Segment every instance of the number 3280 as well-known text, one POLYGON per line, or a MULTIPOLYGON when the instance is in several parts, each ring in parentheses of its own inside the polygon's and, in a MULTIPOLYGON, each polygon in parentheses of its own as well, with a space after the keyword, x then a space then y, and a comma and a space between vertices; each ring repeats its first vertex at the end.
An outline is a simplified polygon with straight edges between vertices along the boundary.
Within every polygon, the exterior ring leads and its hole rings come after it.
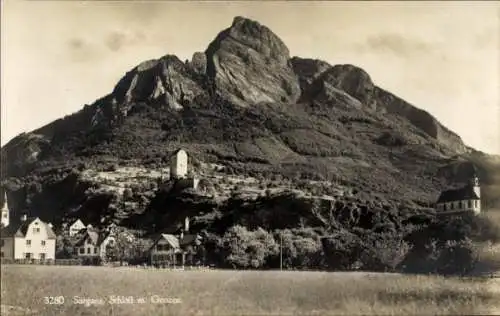
POLYGON ((65 298, 64 300, 64 296, 47 296, 45 297, 44 298, 44 304, 53 305, 60 305, 64 304, 65 298))

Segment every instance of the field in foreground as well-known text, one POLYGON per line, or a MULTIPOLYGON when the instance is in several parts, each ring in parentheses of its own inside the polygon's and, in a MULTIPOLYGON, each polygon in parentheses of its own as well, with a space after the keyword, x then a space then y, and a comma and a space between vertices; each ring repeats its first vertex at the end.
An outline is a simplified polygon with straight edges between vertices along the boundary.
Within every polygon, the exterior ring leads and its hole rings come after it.
POLYGON ((500 293, 483 280, 387 274, 303 272, 253 271, 163 271, 132 268, 30 266, 5 265, 1 269, 1 291, 2 315, 123 315, 325 315, 364 315, 368 314, 389 315, 484 314, 495 309, 495 305, 500 303, 500 293), (110 304, 111 296, 133 296, 133 304, 110 304), (65 302, 61 305, 48 305, 44 303, 44 297, 64 296, 65 302), (94 304, 76 304, 75 297, 95 299, 94 304), (99 300, 104 300, 104 305, 94 305, 99 300), (144 303, 137 302, 142 296, 146 299, 144 303))

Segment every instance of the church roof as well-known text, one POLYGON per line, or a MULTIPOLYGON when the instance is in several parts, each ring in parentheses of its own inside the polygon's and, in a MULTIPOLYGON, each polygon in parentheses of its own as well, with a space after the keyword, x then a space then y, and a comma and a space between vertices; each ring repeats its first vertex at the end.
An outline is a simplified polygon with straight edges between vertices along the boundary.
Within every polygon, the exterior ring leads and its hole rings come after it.
POLYGON ((447 190, 442 192, 439 197, 437 203, 442 203, 455 201, 466 200, 478 200, 480 199, 475 192, 472 186, 468 185, 458 189, 453 189, 447 190))

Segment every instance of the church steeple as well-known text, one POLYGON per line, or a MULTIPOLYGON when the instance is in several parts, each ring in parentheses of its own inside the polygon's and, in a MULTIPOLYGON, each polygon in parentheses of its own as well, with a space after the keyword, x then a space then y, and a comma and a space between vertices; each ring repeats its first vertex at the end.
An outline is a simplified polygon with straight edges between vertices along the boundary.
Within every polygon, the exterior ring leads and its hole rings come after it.
POLYGON ((1 226, 3 227, 7 227, 9 224, 10 220, 10 216, 8 206, 7 195, 5 191, 4 193, 4 202, 1 211, 1 226))
POLYGON ((470 184, 476 194, 479 198, 481 197, 480 192, 480 184, 479 179, 476 173, 474 173, 470 181, 470 184))

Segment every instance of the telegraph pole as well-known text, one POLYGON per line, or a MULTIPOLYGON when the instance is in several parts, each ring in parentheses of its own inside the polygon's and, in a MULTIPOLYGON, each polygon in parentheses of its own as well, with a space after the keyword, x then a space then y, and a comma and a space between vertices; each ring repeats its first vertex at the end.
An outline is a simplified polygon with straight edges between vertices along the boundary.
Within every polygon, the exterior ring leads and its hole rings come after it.
POLYGON ((282 271, 282 260, 283 262, 282 253, 283 252, 282 249, 283 237, 281 233, 280 235, 280 271, 282 271))

